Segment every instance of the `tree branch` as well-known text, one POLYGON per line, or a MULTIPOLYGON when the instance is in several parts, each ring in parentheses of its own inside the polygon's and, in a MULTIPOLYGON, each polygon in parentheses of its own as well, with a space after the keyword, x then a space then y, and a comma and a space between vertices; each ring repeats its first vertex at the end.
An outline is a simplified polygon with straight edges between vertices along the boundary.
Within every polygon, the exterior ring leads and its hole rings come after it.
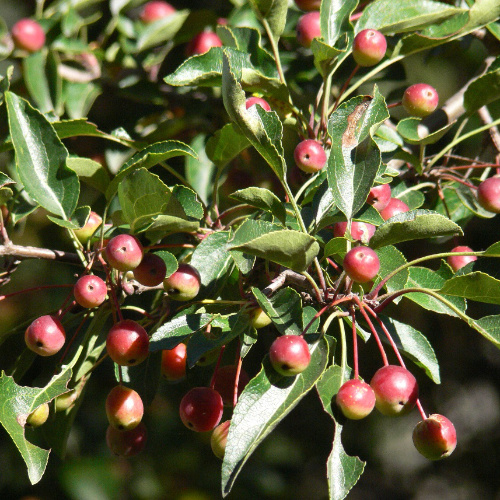
POLYGON ((0 256, 13 256, 24 259, 27 258, 54 260, 81 265, 81 261, 77 254, 63 251, 27 246, 16 245, 9 242, 3 245, 0 245, 0 256))

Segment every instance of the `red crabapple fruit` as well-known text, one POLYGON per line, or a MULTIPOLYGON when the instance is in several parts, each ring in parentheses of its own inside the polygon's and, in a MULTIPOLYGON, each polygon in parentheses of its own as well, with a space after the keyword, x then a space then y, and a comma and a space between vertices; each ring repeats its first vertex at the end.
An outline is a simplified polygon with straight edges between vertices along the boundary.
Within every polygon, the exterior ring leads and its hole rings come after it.
POLYGON ((359 32, 354 39, 352 53, 355 60, 358 65, 364 67, 369 67, 375 65, 382 60, 386 52, 387 44, 385 37, 382 33, 374 29, 366 29, 359 32))
POLYGON ((42 356, 50 356, 57 353, 62 347, 65 341, 65 331, 63 326, 57 317, 49 315, 44 315, 34 320, 27 329, 25 333, 25 341, 28 348, 34 352, 42 356))
POLYGON ((110 425, 119 430, 130 430, 136 427, 141 422, 144 412, 144 408, 142 400, 138 393, 133 389, 120 385, 113 388, 108 394, 105 405, 106 413, 110 425))
POLYGON ((270 348, 269 353, 269 359, 274 369, 280 374, 284 376, 294 376, 304 371, 309 365, 311 357, 307 342, 301 336, 293 335, 284 335, 275 339, 270 348))
POLYGON ((175 13, 176 9, 171 5, 164 1, 151 1, 145 4, 140 15, 140 20, 146 24, 152 23, 158 20, 169 16, 175 13))
POLYGON ((387 207, 391 199, 391 194, 392 190, 389 184, 381 184, 371 188, 367 199, 367 203, 371 205, 380 212, 387 207))
POLYGON ((297 166, 303 171, 307 173, 314 173, 320 170, 325 166, 327 159, 326 153, 321 143, 311 139, 307 139, 300 142, 296 147, 294 151, 294 158, 297 166))
POLYGON ((105 253, 107 261, 112 268, 125 272, 135 269, 141 262, 143 258, 143 247, 139 240, 135 236, 128 234, 119 234, 111 239, 107 244, 105 248, 105 253))
POLYGON ((321 37, 320 26, 320 15, 319 11, 312 11, 300 17, 298 21, 296 26, 297 38, 299 44, 306 48, 310 47, 313 39, 321 37))
POLYGON ((353 379, 344 383, 340 388, 336 396, 336 402, 345 416, 350 419, 357 420, 364 418, 371 413, 375 405, 375 394, 370 385, 358 379, 353 379))
POLYGON ((391 198, 389 202, 385 208, 380 211, 381 217, 385 220, 387 220, 398 214, 407 212, 410 210, 407 204, 401 200, 397 198, 391 198))
POLYGON ((231 421, 227 420, 219 424, 213 431, 211 437, 211 446, 212 450, 216 457, 220 458, 222 460, 224 457, 228 434, 231 421))
POLYGON ((107 352, 113 361, 119 365, 126 366, 133 366, 139 364, 147 358, 149 345, 149 338, 144 328, 133 320, 126 319, 118 322, 109 331, 106 342, 107 352))
MULTIPOLYGON (((477 260, 477 256, 447 256, 447 262, 453 270, 454 272, 472 262, 477 260)), ((457 246, 450 251, 453 252, 474 252, 471 248, 467 246, 457 246)))
POLYGON ((268 102, 262 98, 254 96, 253 96, 246 99, 246 104, 245 102, 246 109, 248 109, 252 106, 255 105, 259 105, 266 111, 271 111, 271 108, 268 102))
POLYGON ((438 460, 449 456, 455 449, 457 442, 456 430, 452 422, 447 418, 439 414, 433 414, 426 419, 418 423, 413 431, 413 442, 417 450, 426 458, 430 460, 438 460))
POLYGON ((91 211, 87 220, 87 221, 82 228, 74 230, 74 233, 79 241, 83 244, 86 244, 89 239, 90 239, 102 222, 102 218, 95 212, 91 211))
POLYGON ((223 402, 219 393, 213 389, 208 387, 197 387, 192 389, 182 398, 179 411, 181 419, 186 427, 197 432, 205 432, 213 430, 220 422, 223 412, 223 402))
POLYGON ((402 104, 408 114, 418 117, 425 117, 432 113, 437 107, 439 99, 437 91, 430 85, 422 83, 418 83, 407 88, 404 93, 402 100, 402 104))
POLYGON ((378 257, 374 250, 368 247, 363 246, 359 246, 350 250, 345 256, 343 262, 343 267, 347 275, 354 281, 360 283, 365 283, 371 281, 377 274, 380 268, 380 262, 378 257))
POLYGON ((187 355, 186 344, 181 343, 172 349, 162 351, 161 370, 162 375, 169 381, 173 382, 175 381, 179 381, 185 378, 186 374, 186 367, 187 355))
POLYGON ((97 307, 103 303, 106 298, 107 292, 107 287, 105 282, 99 277, 95 275, 85 275, 78 279, 73 289, 73 292, 76 302, 84 308, 90 308, 97 307))
POLYGON ((165 278, 166 272, 166 265, 163 259, 157 255, 150 253, 145 253, 140 264, 133 270, 134 279, 144 286, 154 287, 162 283, 165 278))
POLYGON ((201 278, 197 270, 192 266, 188 264, 180 264, 177 270, 163 281, 164 289, 168 296, 178 301, 189 301, 196 297, 199 291, 201 284, 201 278))
POLYGON ((211 31, 203 31, 197 35, 191 40, 186 48, 186 54, 189 56, 199 55, 203 54, 207 52, 213 47, 222 47, 222 42, 220 38, 219 38, 217 34, 211 31))
POLYGON ((489 178, 488 178, 480 183, 477 190, 477 194, 478 202, 482 208, 491 212, 496 213, 500 213, 500 176, 494 176, 489 178))
POLYGON ((20 49, 22 49, 28 52, 35 52, 40 50, 45 44, 45 34, 43 29, 40 24, 36 21, 28 18, 24 18, 15 23, 11 30, 11 34, 15 45, 20 49))
MULTIPOLYGON (((354 221, 352 221, 351 226, 350 234, 352 239, 360 241, 364 243, 368 242, 375 232, 376 228, 375 226, 369 223, 354 221)), ((348 223, 346 221, 335 223, 333 227, 333 233, 335 237, 342 237, 346 234, 348 223)))

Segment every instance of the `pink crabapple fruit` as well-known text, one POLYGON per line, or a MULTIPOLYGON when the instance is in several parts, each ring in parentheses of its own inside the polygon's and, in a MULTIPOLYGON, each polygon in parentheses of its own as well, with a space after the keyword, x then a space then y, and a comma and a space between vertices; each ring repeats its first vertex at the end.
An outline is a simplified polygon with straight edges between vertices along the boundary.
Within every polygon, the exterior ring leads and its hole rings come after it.
POLYGON ((439 97, 437 91, 430 85, 422 83, 418 83, 407 88, 404 93, 402 100, 402 104, 407 113, 413 116, 420 117, 424 117, 429 115, 437 108, 439 97))
POLYGON ((103 303, 106 298, 107 292, 107 287, 105 282, 99 277, 95 275, 86 275, 79 278, 74 287, 73 292, 76 302, 84 308, 90 308, 97 307, 103 303))
POLYGON ((375 405, 375 394, 370 385, 358 379, 353 379, 344 383, 340 388, 336 396, 336 403, 340 408, 345 417, 350 419, 357 420, 364 418, 371 413, 375 405))
POLYGON ((176 12, 176 9, 170 4, 164 1, 151 1, 146 3, 141 11, 140 18, 143 23, 148 24, 152 23, 160 19, 170 16, 176 12))
POLYGON ((27 329, 25 333, 25 341, 28 348, 34 352, 42 356, 50 356, 57 353, 62 347, 65 341, 65 331, 63 325, 57 317, 50 315, 44 315, 34 320, 27 329))
POLYGON ((354 281, 358 283, 365 283, 371 281, 377 274, 380 268, 380 262, 378 257, 374 250, 368 247, 363 246, 359 246, 351 249, 345 256, 343 262, 343 267, 347 275, 354 281))
POLYGON ((268 102, 262 98, 254 96, 253 96, 246 99, 246 104, 245 102, 246 109, 248 109, 252 106, 255 105, 259 105, 266 111, 271 111, 271 108, 268 102))
POLYGON ((306 48, 310 47, 313 39, 321 37, 320 26, 320 15, 319 11, 312 11, 300 17, 297 23, 296 27, 297 39, 300 45, 306 48))
POLYGON ((166 272, 166 265, 163 259, 157 255, 150 253, 145 253, 140 264, 133 270, 134 279, 144 286, 154 287, 162 283, 165 278, 166 272))
POLYGON ((418 386, 415 378, 405 367, 394 365, 388 365, 378 369, 369 383, 375 393, 376 401, 375 405, 378 411, 384 415, 389 416, 401 416, 409 413, 416 403, 418 396, 418 386))
POLYGON ((452 422, 447 418, 439 414, 432 414, 426 419, 420 422, 415 426, 412 436, 415 447, 419 453, 429 460, 438 460, 449 456, 455 449, 457 442, 456 430, 452 422))
POLYGON ((211 446, 212 450, 216 457, 222 460, 224 457, 227 441, 228 434, 231 421, 227 420, 219 424, 213 431, 211 437, 211 446))
POLYGON ((148 357, 149 338, 144 328, 133 320, 125 319, 115 324, 110 330, 107 337, 106 344, 107 352, 113 361, 119 365, 126 366, 134 366, 144 361, 148 357))
POLYGON ((102 218, 95 212, 91 211, 87 220, 87 221, 82 228, 74 230, 74 233, 77 238, 82 244, 86 244, 95 232, 102 222, 102 218))
POLYGON ((105 405, 106 413, 110 425, 119 430, 130 430, 136 427, 141 422, 144 412, 144 408, 142 400, 138 393, 133 389, 120 385, 113 388, 108 394, 105 405))
MULTIPOLYGON (((453 270, 454 272, 472 262, 477 260, 477 256, 447 256, 447 262, 453 270)), ((457 246, 450 251, 453 252, 474 252, 471 248, 467 246, 457 246)))
POLYGON ((352 53, 356 63, 360 66, 365 67, 373 66, 379 63, 383 58, 386 52, 387 44, 385 36, 380 32, 374 29, 366 29, 359 32, 354 39, 352 53))
POLYGON ((219 393, 214 389, 207 387, 195 387, 188 392, 181 400, 179 411, 181 419, 186 427, 197 432, 205 432, 213 430, 220 422, 223 412, 223 402, 219 393))
MULTIPOLYGON (((225 406, 232 406, 234 393, 237 365, 227 365, 219 368, 217 371, 214 382, 214 388, 220 395, 225 406)), ((250 379, 248 375, 244 369, 241 369, 239 375, 237 396, 238 398, 250 379)))
POLYGON ((482 208, 491 212, 496 213, 500 213, 500 176, 494 176, 488 178, 480 183, 477 190, 477 196, 478 202, 482 208))
POLYGON ((42 425, 47 421, 50 412, 49 403, 43 403, 34 410, 28 417, 26 421, 26 426, 34 428, 38 427, 42 425))
POLYGON ((269 353, 269 358, 272 366, 281 376, 294 376, 304 371, 309 365, 311 357, 307 343, 302 336, 292 335, 284 335, 275 339, 270 348, 269 353))
POLYGON ((38 52, 45 44, 45 34, 43 29, 37 21, 27 18, 23 18, 15 23, 12 28, 11 31, 12 38, 17 48, 30 52, 38 52))
POLYGON ((168 296, 178 301, 189 301, 196 297, 199 291, 201 284, 201 278, 197 270, 192 266, 188 264, 180 264, 177 270, 170 276, 164 279, 163 284, 165 292, 168 296))
POLYGON ((190 56, 199 55, 203 54, 207 52, 213 47, 222 47, 222 42, 218 35, 212 31, 203 31, 194 37, 189 43, 186 48, 186 55, 190 56))
POLYGON ((314 173, 320 170, 325 166, 327 159, 326 153, 321 143, 311 139, 307 139, 300 142, 296 147, 294 151, 294 156, 295 162, 299 169, 307 173, 314 173))
POLYGON ((304 11, 309 11, 320 10, 321 2, 321 0, 295 0, 295 4, 296 4, 298 8, 304 11))
POLYGON ((111 452, 115 455, 123 457, 131 457, 136 455, 142 451, 146 445, 147 435, 146 425, 142 422, 134 428, 130 430, 121 431, 110 425, 108 427, 106 434, 106 443, 111 452))
POLYGON ((111 267, 120 271, 125 272, 135 269, 141 262, 143 258, 143 247, 139 240, 135 236, 128 234, 120 234, 110 239, 105 248, 105 255, 107 261, 111 267))
MULTIPOLYGON (((369 223, 354 221, 352 221, 351 226, 350 234, 352 239, 360 241, 367 243, 374 234, 377 227, 369 223)), ((348 223, 346 221, 335 223, 333 227, 333 233, 335 237, 342 237, 346 234, 348 223)))
POLYGON ((391 195, 392 191, 389 184, 381 184, 371 188, 367 199, 367 203, 371 205, 380 212, 387 207, 391 199, 391 195))
POLYGON ((187 355, 186 344, 181 343, 172 349, 162 351, 161 368, 161 373, 165 379, 172 382, 184 379, 186 375, 186 367, 187 355))
POLYGON ((385 221, 389 219, 398 214, 407 212, 410 210, 407 204, 401 200, 397 198, 391 198, 389 202, 385 208, 380 211, 380 215, 385 221))

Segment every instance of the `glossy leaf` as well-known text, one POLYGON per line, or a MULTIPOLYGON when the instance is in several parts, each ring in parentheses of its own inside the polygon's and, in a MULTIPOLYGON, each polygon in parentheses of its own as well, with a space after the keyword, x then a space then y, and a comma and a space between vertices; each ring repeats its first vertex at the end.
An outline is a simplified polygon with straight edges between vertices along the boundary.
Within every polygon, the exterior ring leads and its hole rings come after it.
POLYGON ((284 224, 286 219, 286 211, 283 204, 275 194, 267 189, 256 187, 252 187, 244 189, 235 192, 230 195, 231 198, 242 203, 246 203, 252 206, 271 213, 284 224))
POLYGON ((189 10, 179 10, 171 15, 167 16, 145 26, 145 28, 141 31, 137 41, 137 51, 143 51, 150 48, 164 43, 173 38, 182 26, 189 14, 189 10))
MULTIPOLYGON (((407 262, 403 254, 394 246, 389 245, 378 249, 376 252, 379 258, 380 264, 380 269, 378 275, 382 279, 397 268, 407 263, 407 262)), ((398 273, 389 280, 388 281, 385 286, 387 291, 391 292, 400 290, 404 288, 409 278, 409 270, 406 268, 398 273)), ((377 283, 381 280, 377 279, 374 283, 377 283)))
POLYGON ((101 163, 88 158, 73 157, 69 157, 66 163, 69 168, 74 171, 83 182, 103 193, 105 193, 110 181, 108 173, 101 163))
POLYGON ((243 135, 235 124, 229 123, 220 129, 207 141, 206 148, 206 153, 209 159, 219 167, 224 167, 242 151, 247 148, 250 144, 249 140, 243 135))
POLYGON ((445 283, 439 291, 444 294, 458 297, 462 297, 476 301, 494 304, 500 304, 500 280, 494 278, 489 275, 482 272, 471 272, 473 273, 453 277, 445 283))
POLYGON ((421 124, 421 118, 410 117, 405 119, 400 120, 396 128, 398 133, 410 144, 426 145, 433 144, 443 137, 454 125, 455 121, 445 125, 429 134, 426 128, 424 134, 421 124))
POLYGON ((275 40, 278 40, 283 32, 285 27, 286 18, 288 7, 288 0, 250 0, 250 2, 259 19, 267 23, 275 40))
POLYGON ((471 114, 483 106, 488 104, 500 98, 500 64, 494 64, 500 59, 498 58, 492 65, 493 67, 485 74, 470 83, 464 94, 464 106, 468 113, 471 114))
POLYGON ((190 155, 185 156, 185 163, 186 179, 192 187, 198 194, 206 205, 211 198, 213 187, 213 180, 216 168, 214 164, 207 155, 205 147, 206 139, 206 134, 198 134, 189 145, 196 153, 197 159, 190 155))
POLYGON ((321 2, 320 15, 320 25, 323 42, 330 47, 334 47, 337 41, 341 35, 352 29, 349 18, 357 6, 358 0, 324 0, 321 2))

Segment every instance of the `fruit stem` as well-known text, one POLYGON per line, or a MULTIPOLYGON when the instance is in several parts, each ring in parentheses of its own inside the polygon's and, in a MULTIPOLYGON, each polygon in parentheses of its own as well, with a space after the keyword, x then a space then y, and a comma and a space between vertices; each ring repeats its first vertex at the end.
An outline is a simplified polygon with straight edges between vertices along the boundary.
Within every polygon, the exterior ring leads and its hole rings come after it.
POLYGON ((347 346, 346 337, 343 319, 339 317, 338 320, 340 332, 341 342, 341 372, 340 383, 339 387, 343 386, 344 380, 344 376, 347 366, 347 346))
POLYGON ((355 312, 353 307, 350 308, 352 322, 352 326, 353 348, 353 354, 354 374, 354 378, 357 379, 359 378, 359 373, 358 350, 357 336, 356 327, 356 323, 355 312))
POLYGON ((360 68, 361 67, 357 64, 347 79, 339 92, 337 98, 333 107, 332 112, 336 110, 339 105, 341 99, 349 84, 352 79, 356 74, 360 68))
POLYGON ((56 367, 56 370, 54 374, 56 374, 59 366, 63 364, 62 363, 66 356, 71 346, 84 324, 87 320, 91 312, 92 311, 87 311, 84 317, 76 329, 73 335, 67 344, 63 353, 56 367))
POLYGON ((426 420, 427 418, 427 416, 420 401, 420 399, 417 399, 416 404, 419 412, 423 420, 426 420))
POLYGON ((329 309, 343 302, 350 301, 352 297, 348 296, 350 297, 342 297, 342 298, 335 301, 333 301, 325 306, 318 312, 317 312, 304 329, 301 334, 301 336, 304 336, 308 331, 311 326, 315 321, 317 319, 325 312, 329 309))
POLYGON ((316 297, 317 301, 321 303, 323 300, 322 301, 321 291, 318 286, 314 280, 307 271, 303 271, 301 274, 306 277, 307 281, 310 283, 314 290, 316 297))
POLYGON ((237 403, 238 397, 238 391, 239 381, 242 365, 242 360, 241 356, 238 356, 237 366, 236 371, 234 384, 233 395, 233 407, 235 407, 237 403))
POLYGON ((62 284, 58 285, 46 285, 29 288, 14 292, 4 295, 0 295, 0 301, 4 300, 4 299, 8 298, 25 293, 44 289, 61 288, 68 287, 73 288, 75 284, 62 284))
MULTIPOLYGON (((213 374, 210 383, 210 388, 214 390, 215 385, 215 381, 218 371, 222 358, 223 353, 225 349, 225 345, 224 344, 221 348, 213 374)), ((209 326, 211 325, 207 325, 207 327, 209 326)))
POLYGON ((281 64, 278 48, 272 32, 266 18, 261 18, 261 21, 267 34, 271 47, 274 57, 279 77, 280 80, 283 85, 286 85, 286 81, 281 64))

